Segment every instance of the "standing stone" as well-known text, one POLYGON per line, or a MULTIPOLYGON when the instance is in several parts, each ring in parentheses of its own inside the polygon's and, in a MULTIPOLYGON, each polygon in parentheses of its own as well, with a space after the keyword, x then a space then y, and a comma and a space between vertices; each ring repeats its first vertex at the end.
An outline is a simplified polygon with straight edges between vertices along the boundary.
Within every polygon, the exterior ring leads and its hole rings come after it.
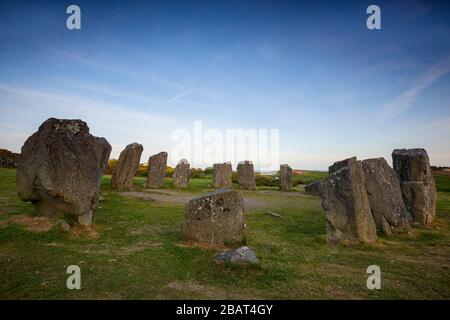
POLYGON ((321 180, 317 180, 313 182, 312 182, 305 186, 305 192, 312 195, 319 195, 321 194, 322 182, 321 180))
POLYGON ((214 164, 213 167, 213 173, 212 180, 213 188, 227 188, 232 186, 232 168, 231 163, 227 162, 228 163, 214 164))
POLYGON ((357 158, 355 156, 350 158, 335 162, 334 163, 332 166, 329 166, 329 174, 331 174, 336 171, 337 171, 342 168, 352 164, 354 164, 357 162, 357 158))
POLYGON ((386 234, 393 232, 403 232, 409 230, 409 216, 407 213, 405 205, 403 201, 400 185, 396 172, 388 164, 384 158, 377 158, 375 159, 367 159, 362 162, 365 178, 365 184, 371 209, 377 228, 386 234))
POLYGON ((404 202, 414 221, 415 222, 425 226, 431 223, 435 217, 436 203, 436 190, 434 178, 431 169, 428 155, 425 149, 395 149, 392 154, 394 168, 399 178, 404 202))
POLYGON ((16 176, 17 189, 19 198, 24 201, 31 201, 37 214, 41 216, 64 218, 70 222, 78 222, 85 225, 91 225, 94 213, 99 204, 99 190, 102 174, 107 165, 111 150, 111 146, 106 139, 95 137, 89 133, 89 129, 86 123, 80 120, 63 120, 51 118, 44 122, 34 134, 27 139, 21 150, 21 159, 18 165, 16 176))
POLYGON ((237 171, 239 184, 241 188, 249 190, 256 190, 255 178, 254 167, 251 161, 243 161, 245 162, 240 162, 237 166, 237 171))
POLYGON ((189 162, 185 159, 181 159, 177 165, 172 176, 173 181, 175 186, 178 187, 186 188, 189 186, 190 170, 190 166, 189 162))
POLYGON ((160 153, 153 155, 149 158, 148 164, 148 168, 147 187, 160 187, 164 185, 165 172, 167 164, 167 160, 168 156, 167 152, 160 152, 160 153))
POLYGON ((185 221, 183 227, 183 241, 215 244, 233 244, 242 242, 245 238, 244 201, 242 196, 238 191, 221 189, 193 199, 188 202, 185 208, 185 221))
POLYGON ((322 206, 326 213, 327 225, 327 236, 329 241, 335 244, 343 240, 367 242, 372 242, 376 240, 376 228, 371 211, 365 185, 364 173, 362 167, 361 161, 359 161, 341 168, 324 179, 322 186, 322 195, 321 193, 322 206))
POLYGON ((292 188, 292 169, 289 165, 285 164, 281 164, 283 165, 280 165, 280 190, 283 191, 290 191, 292 188))
POLYGON ((113 189, 121 190, 126 189, 133 189, 133 180, 135 175, 139 168, 139 164, 141 155, 143 151, 143 146, 137 143, 133 143, 129 145, 121 152, 117 165, 114 170, 112 175, 111 184, 113 189))

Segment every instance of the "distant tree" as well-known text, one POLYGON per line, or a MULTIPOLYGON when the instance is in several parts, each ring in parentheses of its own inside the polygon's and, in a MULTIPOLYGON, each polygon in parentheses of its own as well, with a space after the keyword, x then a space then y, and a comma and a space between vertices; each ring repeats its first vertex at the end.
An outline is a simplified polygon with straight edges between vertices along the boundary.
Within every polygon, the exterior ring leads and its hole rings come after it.
POLYGON ((136 176, 146 177, 148 174, 148 164, 146 163, 141 163, 140 165, 139 163, 139 168, 136 174, 136 176))
POLYGON ((112 174, 113 171, 117 165, 118 161, 117 159, 110 159, 108 163, 106 170, 105 168, 104 174, 108 175, 112 174))
POLYGON ((165 172, 165 176, 168 177, 172 177, 172 176, 174 172, 174 168, 170 167, 171 166, 166 166, 165 172))
POLYGON ((255 182, 257 186, 262 186, 279 187, 279 180, 277 176, 273 175, 266 175, 256 174, 255 177, 255 182))
POLYGON ((4 158, 17 162, 20 160, 20 154, 11 152, 11 151, 4 149, 0 149, 0 158, 4 158))
POLYGON ((204 176, 203 170, 200 168, 191 168, 190 171, 190 178, 203 178, 204 176))

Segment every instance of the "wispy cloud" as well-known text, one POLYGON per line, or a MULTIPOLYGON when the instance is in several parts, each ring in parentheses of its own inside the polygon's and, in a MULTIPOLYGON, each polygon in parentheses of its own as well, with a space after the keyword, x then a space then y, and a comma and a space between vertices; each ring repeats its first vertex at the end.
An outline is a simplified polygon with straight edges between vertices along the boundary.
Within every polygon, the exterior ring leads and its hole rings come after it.
POLYGON ((450 72, 450 55, 445 58, 437 63, 433 65, 423 74, 416 80, 414 85, 409 89, 404 92, 392 101, 386 104, 382 107, 381 114, 382 117, 393 117, 403 113, 407 111, 420 93, 435 82, 440 78, 450 72))
POLYGON ((192 89, 185 91, 171 98, 167 101, 167 103, 171 103, 176 101, 180 99, 194 91, 195 90, 192 89))
POLYGON ((155 72, 148 72, 136 71, 108 63, 102 57, 96 56, 86 56, 82 54, 61 50, 51 52, 55 60, 59 63, 74 63, 95 69, 112 73, 119 74, 136 81, 143 81, 177 90, 182 90, 186 89, 186 84, 176 81, 169 80, 155 72))
POLYGON ((131 106, 125 106, 118 104, 106 102, 99 99, 94 99, 64 91, 47 91, 2 84, 0 82, 0 110, 3 114, 7 110, 7 118, 0 123, 0 144, 14 150, 20 150, 20 147, 29 135, 39 126, 41 122, 50 117, 65 118, 80 118, 87 122, 93 134, 106 137, 113 146, 112 156, 116 158, 124 146, 135 141, 143 144, 145 149, 144 159, 149 155, 168 148, 171 142, 170 138, 172 131, 180 126, 178 121, 164 114, 158 114, 153 110, 146 112, 139 111, 131 106), (9 124, 11 119, 15 120, 14 136, 7 133, 12 131, 9 124))

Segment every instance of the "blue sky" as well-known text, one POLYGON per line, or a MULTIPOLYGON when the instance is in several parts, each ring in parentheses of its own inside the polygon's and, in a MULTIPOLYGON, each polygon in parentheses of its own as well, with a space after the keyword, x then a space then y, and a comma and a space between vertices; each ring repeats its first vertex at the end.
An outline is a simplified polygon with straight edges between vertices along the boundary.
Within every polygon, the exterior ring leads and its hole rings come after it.
POLYGON ((450 165, 450 6, 444 1, 350 1, 211 1, 52 1, 0 1, 0 147, 18 152, 24 141, 47 117, 80 118, 87 121, 93 135, 106 137, 113 147, 112 156, 117 157, 125 145, 135 141, 144 144, 143 162, 149 155, 172 148, 171 133, 178 128, 192 128, 194 121, 201 120, 205 128, 274 128, 280 130, 280 162, 302 169, 325 169, 334 161, 355 155, 362 159, 383 156, 390 162, 393 148, 423 147, 427 149, 433 165, 450 165), (81 30, 67 30, 66 25, 66 9, 72 3, 81 7, 81 30), (368 30, 366 9, 371 3, 381 7, 381 30, 368 30))

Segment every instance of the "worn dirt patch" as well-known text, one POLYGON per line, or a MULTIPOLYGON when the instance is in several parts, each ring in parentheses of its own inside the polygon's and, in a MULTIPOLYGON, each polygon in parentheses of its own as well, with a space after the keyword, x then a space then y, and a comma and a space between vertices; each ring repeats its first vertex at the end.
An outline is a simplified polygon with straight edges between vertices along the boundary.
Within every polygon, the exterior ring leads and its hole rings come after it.
POLYGON ((50 230, 54 225, 54 220, 46 217, 34 217, 24 214, 20 215, 14 215, 9 218, 9 222, 12 222, 20 225, 24 227, 26 230, 36 232, 45 232, 50 230))
MULTIPOLYGON (((246 209, 262 209, 283 205, 284 199, 278 197, 281 196, 286 196, 292 199, 300 199, 306 196, 299 192, 262 191, 257 191, 257 193, 253 192, 252 193, 242 192, 244 199, 244 204, 246 209)), ((148 201, 152 201, 164 203, 184 205, 193 198, 198 197, 199 194, 174 191, 175 190, 170 190, 158 191, 153 190, 149 191, 132 191, 120 192, 119 194, 124 196, 148 201)))
POLYGON ((91 226, 75 225, 71 227, 71 233, 73 237, 78 238, 98 239, 100 237, 100 233, 96 226, 95 225, 91 226))
POLYGON ((186 242, 180 242, 182 243, 177 243, 176 246, 183 248, 196 248, 210 250, 222 250, 231 249, 225 245, 215 244, 204 243, 186 242))
POLYGON ((169 191, 161 192, 154 191, 148 192, 143 192, 133 191, 121 192, 120 194, 127 197, 137 198, 142 200, 176 204, 184 204, 194 197, 195 195, 178 192, 167 190, 169 191))
POLYGON ((216 299, 218 300, 231 299, 254 300, 259 298, 254 296, 250 296, 240 293, 239 293, 234 290, 228 291, 224 289, 216 287, 202 285, 194 281, 173 281, 165 286, 169 288, 178 291, 185 292, 189 292, 197 294, 207 299, 216 299))
POLYGON ((141 251, 147 249, 147 248, 158 247, 162 246, 162 243, 156 242, 144 242, 142 241, 128 247, 124 247, 120 248, 119 255, 125 255, 141 251))

